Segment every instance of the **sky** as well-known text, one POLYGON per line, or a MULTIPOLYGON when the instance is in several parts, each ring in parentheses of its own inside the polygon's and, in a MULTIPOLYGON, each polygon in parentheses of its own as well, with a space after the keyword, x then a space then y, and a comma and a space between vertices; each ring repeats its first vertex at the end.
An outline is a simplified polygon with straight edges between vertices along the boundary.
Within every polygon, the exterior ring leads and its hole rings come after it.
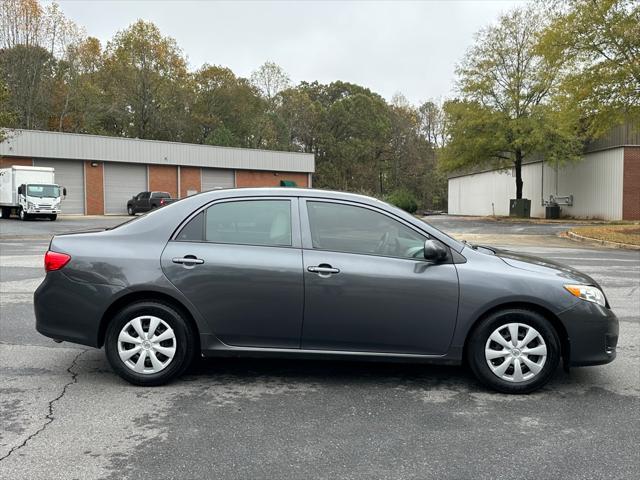
POLYGON ((186 55, 192 70, 206 63, 229 67, 239 76, 247 77, 265 61, 272 61, 283 67, 294 83, 316 80, 323 83, 339 80, 360 84, 382 95, 389 101, 399 91, 414 105, 429 99, 442 99, 454 95, 455 67, 472 43, 475 32, 497 20, 499 15, 524 2, 515 0, 383 1, 284 1, 142 0, 60 0, 60 4, 66 16, 85 28, 88 35, 98 37, 104 44, 117 32, 139 19, 155 22, 164 35, 173 36, 186 55))

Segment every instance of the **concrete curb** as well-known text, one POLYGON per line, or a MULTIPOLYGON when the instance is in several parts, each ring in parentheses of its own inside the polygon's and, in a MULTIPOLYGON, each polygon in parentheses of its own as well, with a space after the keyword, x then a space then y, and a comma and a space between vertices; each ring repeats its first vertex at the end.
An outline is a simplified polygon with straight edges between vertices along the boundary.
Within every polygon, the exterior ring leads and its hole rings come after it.
POLYGON ((640 251, 640 246, 638 245, 627 244, 603 240, 586 237, 575 233, 571 231, 559 233, 560 237, 561 236, 577 242, 588 243, 597 245, 601 245, 609 248, 624 249, 640 251))

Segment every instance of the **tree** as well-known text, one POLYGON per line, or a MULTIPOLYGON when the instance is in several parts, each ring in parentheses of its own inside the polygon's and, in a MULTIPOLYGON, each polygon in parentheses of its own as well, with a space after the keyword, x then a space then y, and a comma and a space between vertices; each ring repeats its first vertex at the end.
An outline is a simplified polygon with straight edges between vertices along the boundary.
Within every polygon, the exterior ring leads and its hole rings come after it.
POLYGON ((0 3, 0 47, 6 49, 10 49, 19 45, 26 46, 41 46, 46 42, 45 38, 46 30, 44 15, 44 10, 37 0, 3 0, 0 3))
POLYGON ((304 86, 300 86, 297 88, 292 88, 281 92, 281 105, 278 111, 278 114, 282 120, 288 133, 287 149, 290 150, 319 154, 319 139, 322 126, 323 117, 325 110, 319 101, 312 99, 308 88, 304 86))
POLYGON ((290 79, 282 67, 272 62, 267 61, 255 71, 252 74, 250 78, 251 82, 261 93, 268 102, 273 102, 278 94, 287 88, 291 85, 290 79))
POLYGON ((0 50, 0 75, 9 92, 8 106, 15 114, 15 127, 31 129, 48 129, 51 97, 50 96, 55 68, 55 60, 47 50, 39 46, 17 45, 9 49, 0 50))
POLYGON ((8 90, 5 84, 0 80, 0 144, 5 140, 7 136, 7 132, 4 127, 11 127, 14 120, 14 116, 13 113, 10 109, 8 102, 9 94, 8 90))
POLYGON ((326 153, 322 161, 318 160, 318 183, 347 190, 374 193, 379 191, 379 177, 383 167, 383 155, 388 146, 391 127, 388 108, 386 102, 376 96, 369 96, 362 93, 358 93, 340 99, 333 103, 326 113, 326 128, 322 141, 326 153))
POLYGON ((589 136, 596 137, 604 133, 613 126, 626 120, 640 121, 640 3, 633 0, 569 0, 568 2, 551 4, 552 21, 542 34, 538 50, 550 63, 563 62, 565 73, 561 85, 563 108, 577 108, 583 119, 587 121, 589 136))
POLYGON ((237 77, 230 69, 217 66, 205 65, 195 73, 192 80, 194 93, 190 109, 195 130, 193 142, 226 146, 247 147, 251 144, 254 133, 256 118, 261 115, 266 107, 255 88, 246 79, 237 77))
POLYGON ((127 29, 117 33, 112 41, 107 44, 101 78, 102 86, 108 102, 108 107, 105 128, 113 134, 148 139, 171 140, 181 140, 187 117, 188 79, 186 62, 174 39, 163 36, 157 27, 152 23, 139 20, 127 29))
POLYGON ((421 132, 430 144, 437 148, 443 148, 446 142, 446 120, 444 112, 441 106, 432 99, 423 103, 418 109, 419 121, 420 125, 419 127, 421 132))
POLYGON ((83 35, 82 30, 71 21, 65 18, 55 1, 44 8, 35 0, 3 0, 0 4, 0 61, 4 80, 10 93, 12 109, 16 114, 16 127, 43 129, 49 127, 52 100, 52 95, 55 90, 57 67, 57 56, 62 55, 72 43, 80 41, 83 35))
POLYGON ((581 144, 571 135, 577 133, 577 118, 568 116, 562 119, 569 124, 557 125, 558 117, 550 106, 550 99, 558 83, 560 64, 536 53, 538 34, 544 26, 542 16, 531 8, 514 10, 500 18, 497 24, 481 30, 458 70, 460 99, 445 103, 448 143, 443 152, 441 163, 446 171, 486 164, 502 167, 514 166, 516 181, 516 198, 522 198, 522 163, 526 156, 539 152, 553 162, 577 158, 581 144))
POLYGON ((100 87, 100 78, 103 60, 101 46, 98 39, 90 37, 69 45, 63 58, 58 60, 55 71, 54 86, 51 93, 52 99, 50 129, 68 132, 97 133, 105 133, 102 127, 103 114, 106 109, 103 92, 100 87))

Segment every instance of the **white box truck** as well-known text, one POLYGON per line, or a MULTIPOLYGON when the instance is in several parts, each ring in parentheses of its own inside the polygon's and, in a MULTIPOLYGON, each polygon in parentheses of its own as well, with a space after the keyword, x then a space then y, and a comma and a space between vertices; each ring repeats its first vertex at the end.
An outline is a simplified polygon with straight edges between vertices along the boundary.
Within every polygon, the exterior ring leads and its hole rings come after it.
POLYGON ((8 219, 13 212, 22 220, 27 220, 33 217, 43 216, 55 221, 61 210, 62 197, 66 195, 66 189, 54 183, 54 168, 45 167, 13 166, 8 168, 0 169, 0 216, 8 219))

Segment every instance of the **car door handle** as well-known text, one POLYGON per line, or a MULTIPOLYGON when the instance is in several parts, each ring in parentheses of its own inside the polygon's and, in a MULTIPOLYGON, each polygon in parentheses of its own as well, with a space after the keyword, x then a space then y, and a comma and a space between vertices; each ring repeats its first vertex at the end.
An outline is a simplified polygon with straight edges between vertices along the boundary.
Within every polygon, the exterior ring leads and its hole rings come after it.
POLYGON ((198 258, 194 256, 188 255, 189 256, 181 257, 176 257, 172 259, 172 262, 178 264, 182 264, 186 266, 190 266, 202 264, 204 263, 204 260, 198 258))
POLYGON ((323 265, 315 266, 310 266, 306 269, 312 273, 317 273, 321 275, 326 275, 337 274, 341 272, 338 268, 334 268, 329 265, 327 265, 321 264, 323 265))

